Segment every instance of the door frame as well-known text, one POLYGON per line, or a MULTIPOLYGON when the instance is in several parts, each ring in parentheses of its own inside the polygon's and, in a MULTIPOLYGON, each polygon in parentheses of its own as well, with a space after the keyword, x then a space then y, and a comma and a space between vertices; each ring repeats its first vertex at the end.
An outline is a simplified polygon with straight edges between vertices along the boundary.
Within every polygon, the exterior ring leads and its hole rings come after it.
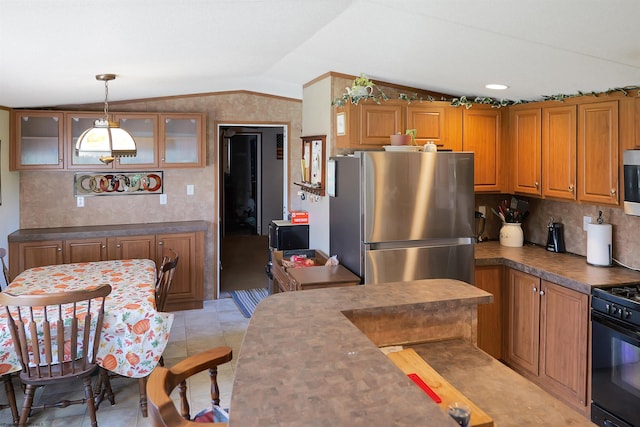
MULTIPOLYGON (((283 165, 282 200, 283 204, 282 219, 285 219, 288 208, 289 195, 288 178, 288 138, 290 123, 274 122, 246 122, 242 121, 236 122, 225 121, 221 122, 215 122, 215 159, 217 159, 217 164, 215 180, 215 207, 214 218, 218 219, 213 230, 215 238, 214 255, 213 265, 215 269, 216 287, 214 295, 215 299, 219 299, 220 290, 221 241, 222 237, 220 228, 221 218, 221 213, 220 198, 222 190, 220 177, 221 169, 224 165, 223 153, 221 152, 222 144, 220 140, 221 136, 221 128, 234 127, 282 128, 283 132, 283 165)), ((262 166, 257 168, 260 172, 257 181, 261 182, 262 166)))

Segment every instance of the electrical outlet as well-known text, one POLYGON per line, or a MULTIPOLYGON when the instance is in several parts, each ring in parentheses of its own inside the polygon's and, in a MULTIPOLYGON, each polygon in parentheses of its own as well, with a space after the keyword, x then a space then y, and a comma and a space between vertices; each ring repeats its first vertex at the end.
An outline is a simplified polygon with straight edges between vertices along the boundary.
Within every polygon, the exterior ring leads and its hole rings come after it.
POLYGON ((83 196, 77 196, 76 199, 77 203, 77 207, 81 208, 85 206, 85 201, 83 196))
POLYGON ((586 231, 588 230, 588 223, 589 225, 592 221, 592 218, 588 216, 583 216, 583 230, 586 231))
POLYGON ((478 211, 479 212, 486 218, 486 206, 479 206, 478 211))
POLYGON ((167 194, 160 194, 160 204, 162 205, 166 205, 167 203, 167 194))
POLYGON ((188 184, 187 187, 187 195, 194 195, 194 185, 192 184, 188 184))

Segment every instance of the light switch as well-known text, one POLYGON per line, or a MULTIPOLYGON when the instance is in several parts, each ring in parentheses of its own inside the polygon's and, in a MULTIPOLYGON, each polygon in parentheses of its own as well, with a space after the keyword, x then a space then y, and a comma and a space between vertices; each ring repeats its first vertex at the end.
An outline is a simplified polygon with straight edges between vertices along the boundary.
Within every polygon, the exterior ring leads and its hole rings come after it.
POLYGON ((160 194, 160 204, 162 205, 166 205, 167 203, 167 194, 160 194))
POLYGON ((187 195, 194 195, 194 185, 192 184, 188 184, 187 187, 187 195))
POLYGON ((79 207, 81 208, 85 206, 85 201, 83 196, 77 196, 76 199, 77 203, 77 207, 79 207))

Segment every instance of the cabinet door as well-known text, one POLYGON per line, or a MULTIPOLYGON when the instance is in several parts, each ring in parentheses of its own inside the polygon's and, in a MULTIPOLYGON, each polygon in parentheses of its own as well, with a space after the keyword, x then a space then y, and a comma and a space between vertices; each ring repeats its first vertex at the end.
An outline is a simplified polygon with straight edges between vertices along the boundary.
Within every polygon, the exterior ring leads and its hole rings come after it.
POLYGON ((478 288, 493 294, 493 303, 489 304, 481 304, 477 306, 478 330, 477 343, 478 347, 492 356, 497 359, 503 359, 503 342, 504 338, 503 331, 504 324, 503 319, 504 310, 503 267, 499 266, 484 266, 476 267, 475 272, 475 283, 478 288))
POLYGON ((546 281, 542 281, 541 299, 540 340, 540 377, 544 384, 544 388, 564 397, 570 403, 583 409, 587 401, 588 334, 589 320, 589 296, 546 281))
POLYGON ((545 107, 542 111, 542 131, 543 177, 542 181, 543 187, 543 196, 570 200, 576 199, 576 126, 576 106, 560 106, 558 107, 545 107))
POLYGON ((391 101, 387 101, 380 104, 370 103, 365 102, 360 104, 361 123, 360 134, 361 136, 360 145, 379 146, 390 145, 390 136, 399 133, 405 134, 405 120, 404 116, 405 106, 401 103, 395 103, 391 101))
POLYGON ((140 170, 140 168, 158 168, 158 152, 157 145, 158 125, 157 114, 132 114, 120 113, 114 115, 115 120, 118 120, 121 128, 127 131, 133 138, 136 144, 136 157, 123 157, 117 158, 114 162, 116 169, 140 170))
POLYGON ((159 167, 175 167, 179 168, 188 167, 203 167, 206 163, 205 152, 206 132, 206 127, 205 116, 202 114, 161 114, 159 118, 160 124, 160 157, 159 167))
POLYGON ((539 311, 540 299, 539 294, 540 278, 514 269, 508 269, 508 329, 506 361, 517 370, 521 369, 537 376, 539 367, 539 311))
POLYGON ((619 205, 618 154, 618 101, 613 101, 584 104, 578 105, 578 174, 579 178, 578 195, 578 201, 612 205, 619 205))
POLYGON ((10 147, 10 170, 35 170, 62 169, 64 165, 63 155, 64 123, 64 114, 59 112, 16 111, 14 117, 12 132, 12 143, 10 147))
POLYGON ((65 145, 67 164, 68 169, 98 170, 113 169, 113 164, 105 164, 100 161, 98 157, 90 156, 80 156, 76 153, 75 148, 78 140, 84 131, 93 127, 95 121, 104 118, 104 113, 100 112, 67 112, 65 115, 66 131, 66 141, 70 141, 65 145))
POLYGON ((438 102, 434 101, 421 104, 410 104, 407 108, 407 129, 416 129, 417 133, 416 140, 417 145, 423 145, 429 141, 433 141, 437 146, 439 150, 446 149, 444 150, 462 151, 462 109, 451 107, 446 103, 438 102))
POLYGON ((97 238, 95 239, 80 239, 64 240, 64 263, 94 262, 107 260, 107 238, 97 238))
MULTIPOLYGON (((13 252, 10 254, 11 266, 10 270, 12 278, 14 278, 23 271, 31 268, 49 265, 63 264, 63 243, 58 239, 53 241, 24 242, 17 244, 18 253, 14 255, 13 252), (16 267, 14 260, 18 263, 16 267)), ((14 244, 10 244, 10 249, 12 248, 14 244)))
POLYGON ((127 236, 111 238, 108 239, 109 259, 147 259, 156 260, 156 249, 155 244, 156 240, 154 235, 142 235, 140 236, 127 236))
POLYGON ((542 192, 541 179, 542 170, 541 159, 541 110, 537 108, 514 110, 510 114, 511 136, 514 153, 514 191, 518 193, 528 194, 540 196, 542 192))
POLYGON ((164 255, 165 248, 169 248, 178 254, 179 258, 170 290, 167 303, 167 311, 196 308, 201 308, 204 296, 202 268, 204 260, 203 253, 203 232, 157 235, 157 265, 159 266, 164 255))
POLYGON ((492 192, 501 191, 502 185, 500 171, 500 158, 501 154, 500 143, 501 122, 500 113, 497 109, 484 109, 479 106, 473 106, 472 108, 463 112, 463 151, 474 151, 474 183, 476 192, 492 192))

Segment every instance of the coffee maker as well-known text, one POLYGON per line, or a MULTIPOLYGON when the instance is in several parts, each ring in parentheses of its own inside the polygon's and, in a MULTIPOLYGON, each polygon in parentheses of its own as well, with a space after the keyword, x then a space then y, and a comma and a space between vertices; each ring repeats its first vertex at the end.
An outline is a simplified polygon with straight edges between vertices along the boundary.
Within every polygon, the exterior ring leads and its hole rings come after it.
POLYGON ((548 223, 548 234, 547 243, 546 247, 548 251, 560 253, 561 252, 566 252, 565 247, 563 231, 563 224, 558 222, 554 222, 553 216, 548 223))

